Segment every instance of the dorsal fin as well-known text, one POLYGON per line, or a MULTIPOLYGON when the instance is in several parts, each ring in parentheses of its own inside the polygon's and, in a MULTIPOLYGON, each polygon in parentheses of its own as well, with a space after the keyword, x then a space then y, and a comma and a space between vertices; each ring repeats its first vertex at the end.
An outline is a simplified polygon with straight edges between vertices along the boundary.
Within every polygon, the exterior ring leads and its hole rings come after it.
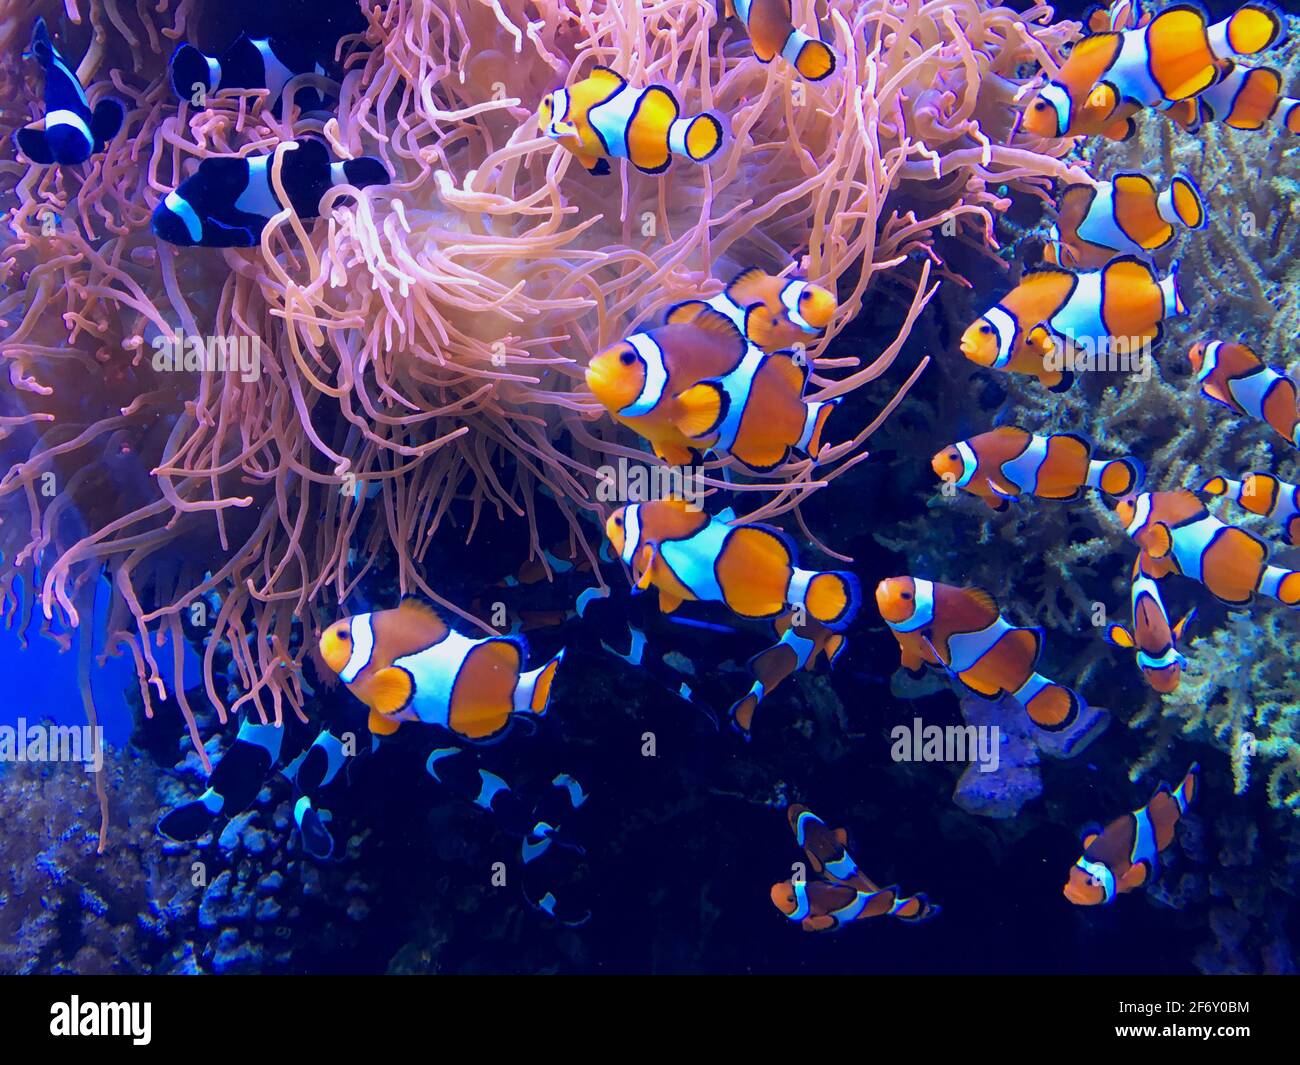
POLYGON ((754 290, 756 286, 769 276, 759 267, 750 267, 735 275, 727 285, 725 291, 726 295, 734 302, 741 307, 747 307, 754 303, 762 301, 762 296, 754 290))
POLYGON ((626 84, 626 79, 620 74, 608 66, 598 65, 591 72, 589 79, 598 84, 605 85, 612 89, 621 87, 626 84))
POLYGON ((731 340, 743 343, 745 339, 736 325, 726 315, 706 305, 695 311, 687 321, 697 328, 731 340))
POLYGON ((975 587, 968 587, 962 590, 966 596, 974 603, 989 610, 996 616, 999 612, 998 606, 992 595, 983 589, 975 587))

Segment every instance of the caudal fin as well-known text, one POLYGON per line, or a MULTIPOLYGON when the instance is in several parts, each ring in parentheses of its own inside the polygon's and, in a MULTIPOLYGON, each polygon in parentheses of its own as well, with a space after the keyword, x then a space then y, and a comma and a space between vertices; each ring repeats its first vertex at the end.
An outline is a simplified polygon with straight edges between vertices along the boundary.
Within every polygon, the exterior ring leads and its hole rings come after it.
POLYGON ((174 50, 169 63, 169 74, 173 90, 177 97, 183 100, 193 100, 197 94, 207 95, 216 91, 220 83, 221 69, 219 62, 208 57, 192 44, 182 43, 174 50))
POLYGON ((835 52, 822 41, 796 29, 791 32, 782 51, 783 57, 793 65, 802 77, 810 81, 821 81, 831 76, 836 69, 838 58, 835 52))
POLYGON ((810 618, 835 631, 844 630, 851 622, 861 607, 861 589, 857 576, 847 571, 818 572, 795 569, 791 583, 793 605, 804 607, 810 618))
POLYGON ((719 118, 710 112, 705 112, 689 119, 678 119, 673 122, 669 132, 669 146, 671 151, 684 156, 699 164, 706 161, 719 151, 725 140, 724 128, 719 118))
POLYGON ((1170 187, 1158 197, 1158 209, 1161 216, 1172 225, 1182 225, 1193 230, 1203 229, 1208 222, 1201 190, 1191 178, 1185 175, 1179 175, 1172 180, 1170 187))
POLYGON ((521 673, 514 695, 514 711, 535 714, 539 716, 546 714, 555 676, 566 651, 562 650, 541 667, 535 670, 521 673))
POLYGON ((1164 317, 1168 318, 1182 315, 1186 313, 1186 306, 1183 301, 1178 283, 1179 260, 1171 264, 1168 276, 1158 283, 1164 300, 1164 317))
POLYGON ((1289 607, 1300 607, 1300 572, 1287 570, 1270 565, 1265 567, 1260 579, 1258 590, 1261 594, 1271 597, 1289 607))
POLYGON ((1145 480, 1145 467, 1136 457, 1130 456, 1109 461, 1095 460, 1090 463, 1087 483, 1114 497, 1122 497, 1139 490, 1145 480))
POLYGON ((1047 732, 1063 732, 1071 728, 1079 719, 1087 704, 1077 692, 1065 686, 1034 673, 1013 696, 1022 705, 1033 723, 1047 732))
POLYGON ((1285 35, 1285 24, 1279 11, 1273 4, 1254 0, 1240 8, 1226 19, 1209 27, 1208 34, 1211 50, 1221 59, 1253 55, 1272 47, 1285 35))
POLYGON ((829 400, 807 402, 805 425, 800 439, 796 445, 797 450, 815 459, 822 448, 822 436, 827 420, 838 405, 843 401, 841 397, 829 400))
POLYGON ((1200 770, 1199 763, 1193 762, 1187 771, 1181 783, 1174 790, 1172 794, 1180 809, 1184 814, 1195 799, 1199 789, 1199 776, 1200 770))
POLYGON ((913 897, 897 897, 888 914, 899 919, 913 923, 924 921, 938 915, 941 911, 941 907, 931 903, 925 893, 919 893, 913 897))

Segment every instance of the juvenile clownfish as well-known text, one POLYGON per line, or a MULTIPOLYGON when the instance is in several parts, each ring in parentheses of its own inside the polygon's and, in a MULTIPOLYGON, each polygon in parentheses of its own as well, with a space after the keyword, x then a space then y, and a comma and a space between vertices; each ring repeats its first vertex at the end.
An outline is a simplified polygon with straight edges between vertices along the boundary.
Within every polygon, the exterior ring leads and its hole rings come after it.
POLYGON ((754 656, 747 665, 755 679, 749 691, 729 709, 728 717, 731 724, 746 740, 751 739, 753 717, 759 703, 786 679, 800 669, 811 671, 816 666, 819 656, 823 656, 832 668, 848 642, 844 636, 811 619, 799 625, 794 624, 792 615, 786 614, 776 620, 775 627, 780 636, 776 644, 754 656))
POLYGON ((1196 613, 1194 607, 1177 624, 1171 625, 1156 581, 1142 573, 1139 565, 1135 563, 1131 587, 1132 630, 1116 624, 1108 626, 1103 635, 1114 646, 1135 651, 1138 665, 1148 684, 1157 692, 1170 693, 1179 687, 1182 672, 1187 666, 1186 658, 1178 651, 1177 645, 1196 613))
POLYGON ((796 69, 801 76, 811 81, 819 81, 831 76, 839 62, 836 53, 822 41, 796 28, 793 23, 790 0, 724 0, 724 12, 727 18, 736 17, 745 25, 757 58, 764 64, 769 63, 779 54, 796 69))
POLYGON ((995 699, 1006 694, 1022 705, 1033 723, 1046 731, 1059 732, 1072 728, 1088 705, 1079 693, 1036 672, 1036 666, 1042 650, 1043 629, 1015 627, 1001 615, 993 598, 982 589, 957 587, 903 575, 881 581, 876 590, 876 606, 900 645, 902 667, 915 674, 927 666, 944 670, 982 698, 995 699))
POLYGON ((1193 763, 1176 790, 1162 783, 1145 806, 1110 822, 1104 829, 1092 825, 1082 833, 1083 853, 1071 868, 1062 892, 1073 905, 1090 906, 1111 903, 1117 895, 1131 892, 1153 880, 1159 873, 1159 856, 1172 844, 1176 825, 1194 800, 1199 789, 1199 764, 1193 763))
POLYGON ((630 85, 621 75, 607 67, 597 65, 586 79, 548 94, 540 105, 538 117, 539 131, 573 153, 588 172, 598 176, 611 173, 607 157, 625 158, 644 173, 656 174, 667 170, 675 153, 701 164, 718 152, 724 141, 724 128, 720 119, 710 111, 683 119, 679 103, 669 88, 658 86, 642 89, 630 85))
POLYGON ((701 309, 688 324, 679 322, 636 333, 592 358, 585 379, 593 394, 618 421, 649 441, 658 456, 675 465, 689 463, 698 451, 732 456, 750 470, 769 471, 788 461, 792 452, 815 457, 821 449, 823 427, 840 400, 808 401, 803 398, 810 361, 788 351, 767 355, 744 338, 732 321, 714 310, 701 309))
POLYGON ((1294 546, 1300 545, 1300 487, 1280 480, 1271 474, 1263 472, 1246 473, 1240 481, 1220 476, 1211 477, 1198 489, 1204 494, 1231 499, 1245 510, 1268 518, 1283 529, 1287 543, 1294 546))
POLYGON ((429 605, 407 598, 396 608, 352 616, 334 623, 320 636, 319 651, 325 663, 341 678, 349 690, 370 708, 369 727, 377 736, 395 733, 402 722, 416 721, 439 726, 471 741, 491 741, 502 737, 518 715, 541 716, 546 713, 554 679, 563 657, 563 650, 538 669, 523 671, 528 642, 521 636, 470 638, 450 628, 429 605))
MULTIPOLYGON (((241 157, 228 156, 203 158, 196 171, 163 199, 152 215, 152 230, 160 239, 179 246, 228 247, 254 247, 260 243, 262 231, 272 217, 284 209, 271 184, 271 169, 274 153, 241 157)), ((380 160, 368 157, 331 163, 326 144, 314 138, 287 144, 291 145, 283 158, 281 174, 284 188, 296 213, 303 218, 318 217, 321 197, 333 186, 345 184, 358 188, 389 183, 391 177, 380 160)))
POLYGON ((983 500, 989 507, 1000 511, 1022 493, 1050 500, 1073 500, 1081 497, 1084 487, 1096 488, 1112 496, 1124 496, 1140 488, 1146 472, 1137 458, 1092 459, 1092 445, 1085 438, 1068 432, 1039 437, 1015 426, 1004 426, 941 450, 932 458, 932 468, 939 477, 983 500))
POLYGON ((860 607, 860 587, 854 574, 841 571, 816 571, 797 568, 795 546, 781 530, 763 524, 729 525, 722 515, 717 518, 689 509, 682 500, 671 499, 626 505, 615 511, 607 521, 606 532, 614 552, 630 567, 637 587, 644 590, 652 585, 659 590, 659 606, 664 613, 674 612, 683 601, 721 602, 738 616, 755 619, 774 618, 790 608, 801 608, 807 617, 836 632, 848 627, 860 607))
POLYGON ((892 916, 909 923, 916 923, 938 915, 942 908, 931 903, 924 894, 907 897, 901 895, 897 886, 879 888, 859 869, 849 852, 847 832, 842 828, 832 830, 805 806, 796 804, 788 807, 787 818, 798 843, 804 850, 809 868, 816 878, 780 882, 772 887, 770 896, 777 909, 808 932, 834 931, 849 923, 879 916, 892 916))
POLYGON ((1183 3, 1166 9, 1143 26, 1119 32, 1100 32, 1079 41, 1056 76, 1031 103, 1023 118, 1023 128, 1040 137, 1057 137, 1098 134, 1114 139, 1127 139, 1135 130, 1133 116, 1142 109, 1164 106, 1198 95, 1218 81, 1224 61, 1261 52, 1277 42, 1285 29, 1279 14, 1270 4, 1248 2, 1227 19, 1210 26, 1203 10, 1183 3))
POLYGON ((1144 493, 1120 501, 1115 510, 1128 535, 1143 549, 1138 561, 1145 575, 1159 579, 1173 572, 1200 582, 1224 604, 1234 608, 1248 605, 1255 593, 1272 598, 1291 608, 1300 605, 1300 573, 1268 564, 1269 552, 1264 542, 1244 529, 1225 523, 1213 516, 1191 491, 1179 490, 1144 493))
POLYGON ((1300 448, 1300 415, 1297 411, 1297 385, 1285 372, 1268 366, 1247 346, 1231 342, 1214 341, 1195 345, 1188 354, 1201 394, 1233 411, 1265 422, 1294 447, 1300 448))
POLYGON ((1179 174, 1162 194, 1151 179, 1139 173, 1127 173, 1095 186, 1080 184, 1068 186, 1058 200, 1058 222, 1051 229, 1051 239, 1044 256, 1048 263, 1073 269, 1092 270, 1103 268, 1117 253, 1143 255, 1164 247, 1174 239, 1178 226, 1197 231, 1209 224, 1201 194, 1192 178, 1179 174))
POLYGON ((668 324, 693 322, 704 308, 710 308, 730 319, 752 344, 769 354, 823 335, 837 309, 836 296, 828 290, 804 280, 779 277, 768 274, 757 268, 750 268, 736 275, 722 292, 707 300, 690 300, 674 305, 665 317, 668 324))
MULTIPOLYGON (((268 104, 278 106, 284 87, 293 77, 305 73, 325 74, 324 68, 316 61, 314 50, 301 42, 270 38, 254 38, 242 33, 218 58, 208 56, 189 43, 178 44, 169 61, 169 77, 174 92, 179 99, 190 100, 199 92, 208 95, 225 90, 268 89, 268 104)), ((323 100, 315 89, 303 89, 304 103, 309 107, 319 107, 323 100)))
POLYGON ((16 146, 32 163, 72 165, 84 162, 102 150, 121 128, 125 117, 125 109, 121 101, 104 97, 92 110, 81 82, 52 42, 45 20, 39 17, 35 21, 28 55, 36 59, 43 69, 45 77, 44 93, 45 115, 43 130, 30 127, 17 130, 14 136, 16 146))
POLYGON ((1229 63, 1219 81, 1197 97, 1171 105, 1163 110, 1167 117, 1190 132, 1196 133, 1207 122, 1221 122, 1235 129, 1253 131, 1262 129, 1269 124, 1300 135, 1300 100, 1282 95, 1282 74, 1271 68, 1255 68, 1229 63))
POLYGON ((977 365, 1035 376, 1052 391, 1063 391, 1073 383, 1073 371, 1050 364, 1054 360, 1065 368, 1065 352, 1057 349, 1061 345, 1082 345, 1098 352, 1112 348, 1117 337, 1132 345, 1158 342, 1165 318, 1186 313, 1177 284, 1177 262, 1163 280, 1158 280, 1152 266, 1137 257, 1125 256, 1114 258, 1100 271, 1077 273, 1051 266, 1026 273, 1017 287, 967 329, 961 339, 961 353, 977 365))

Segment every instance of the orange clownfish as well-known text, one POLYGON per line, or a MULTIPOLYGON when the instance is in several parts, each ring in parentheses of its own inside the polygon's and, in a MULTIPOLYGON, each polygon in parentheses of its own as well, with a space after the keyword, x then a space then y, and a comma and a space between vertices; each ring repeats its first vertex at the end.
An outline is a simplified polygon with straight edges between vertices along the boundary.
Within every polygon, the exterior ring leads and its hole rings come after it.
POLYGON ((1042 648, 1043 630, 1014 626, 1002 617, 993 598, 982 589, 957 587, 903 575, 881 581, 876 590, 877 608, 899 643, 903 667, 914 673, 926 666, 943 669, 981 697, 991 700, 1007 694, 1025 708, 1032 722, 1046 731, 1063 731, 1076 724, 1087 705, 1078 693, 1035 672, 1042 648))
POLYGON ((724 0, 725 17, 737 17, 745 24, 757 58, 764 64, 770 63, 779 53, 805 78, 811 81, 822 81, 834 72, 838 60, 835 52, 822 41, 793 26, 791 0, 724 0))
POLYGON ((1110 903, 1120 894, 1132 892, 1155 878, 1159 871, 1159 857, 1172 843, 1176 825, 1194 800, 1199 787, 1199 765, 1193 762, 1179 786, 1172 790, 1163 782, 1145 806, 1108 824, 1104 829, 1094 825, 1083 831, 1083 853, 1071 868, 1063 892, 1067 900, 1077 906, 1091 906, 1110 903))
POLYGON ((638 332, 592 358, 585 379, 593 394, 615 418, 649 441, 658 456, 677 466, 691 461, 697 451, 731 456, 753 471, 772 470, 788 460, 792 452, 815 457, 821 448, 824 424, 840 400, 806 401, 803 397, 810 361, 789 350, 767 355, 744 338, 734 323, 716 310, 696 307, 692 319, 638 332))
POLYGON ((824 655, 828 665, 833 666, 845 647, 846 639, 842 633, 836 632, 809 618, 796 626, 791 613, 776 619, 775 627, 780 636, 778 642, 752 658, 747 666, 755 679, 749 691, 729 709, 730 724, 746 739, 750 740, 754 714, 759 703, 786 679, 800 669, 810 671, 815 668, 819 657, 824 655))
POLYGON ((880 889, 859 869, 847 849, 849 837, 843 828, 831 829, 807 807, 796 804, 788 807, 787 818, 798 843, 804 850, 810 871, 816 878, 784 881, 773 886, 770 894, 773 903, 780 912, 809 932, 833 931, 849 923, 877 916, 892 916, 911 923, 919 922, 937 915, 942 910, 923 894, 903 897, 896 886, 880 889))
POLYGON ((1297 385, 1285 372, 1266 365, 1248 346, 1231 342, 1214 341, 1195 345, 1188 354, 1201 394, 1233 411, 1265 422, 1294 447, 1300 448, 1300 415, 1297 411, 1297 385))
POLYGON ((1237 64, 1227 64, 1226 71, 1218 82, 1197 97, 1171 105, 1163 111, 1167 117, 1190 132, 1197 133, 1206 122, 1221 122, 1235 129, 1251 131, 1259 130, 1270 124, 1300 135, 1300 101, 1283 95, 1281 73, 1271 68, 1252 68, 1237 64))
POLYGON ((1009 501, 1025 494, 1052 500, 1072 500, 1081 497, 1084 487, 1095 487, 1113 496, 1125 496, 1140 487, 1146 473, 1138 459, 1127 457, 1110 460, 1092 459, 1092 446, 1085 438, 1068 432, 1039 437, 1015 426, 1004 426, 941 450, 932 459, 932 470, 945 481, 978 497, 995 510, 1005 510, 1009 501))
POLYGON ((1280 480, 1271 474, 1262 472, 1246 473, 1240 481, 1220 476, 1211 477, 1201 486, 1200 491, 1211 496, 1230 498, 1245 510, 1268 518, 1283 529, 1287 544, 1300 547, 1300 487, 1280 480))
POLYGON ((1120 625, 1110 625, 1104 632, 1104 638, 1114 646, 1135 651, 1139 668, 1150 687, 1161 693, 1169 693, 1178 689, 1186 660, 1176 647, 1196 613, 1194 608, 1175 624, 1171 625, 1156 581, 1142 573, 1139 565, 1135 563, 1131 589, 1132 630, 1120 625))
POLYGON ((1126 139, 1135 129, 1132 118, 1140 109, 1166 106, 1198 95, 1220 79, 1224 62, 1268 49, 1283 35, 1283 22, 1275 9, 1263 3, 1247 3, 1222 22, 1210 26, 1203 10, 1183 3, 1166 9, 1144 26, 1119 32, 1100 32, 1079 41, 1056 76, 1031 103, 1023 119, 1024 128, 1037 136, 1052 137, 1100 134, 1115 139, 1126 139))
POLYGON ((1197 231, 1209 223, 1199 188, 1191 178, 1184 175, 1175 176, 1168 189, 1161 193, 1150 178, 1138 173, 1124 173, 1096 186, 1081 184, 1068 186, 1058 200, 1058 222, 1051 229, 1051 241, 1043 256, 1048 263, 1073 269, 1092 270, 1103 268, 1117 253, 1143 255, 1167 246, 1175 237, 1178 226, 1197 231))
POLYGON ((802 280, 773 276, 757 268, 750 268, 736 275, 722 292, 707 300, 690 300, 677 304, 669 310, 666 321, 670 323, 692 322, 703 308, 711 308, 731 320, 750 342, 768 354, 791 348, 823 335, 838 308, 835 295, 823 287, 802 280))
POLYGON ((1147 492, 1120 501, 1115 510, 1128 535, 1143 549, 1138 561, 1145 575, 1158 579, 1172 572, 1200 582, 1224 604, 1234 608, 1248 605, 1255 593, 1270 597, 1289 607, 1300 605, 1300 573, 1268 564, 1269 552, 1264 542, 1244 529, 1220 521, 1190 490, 1147 492))
POLYGON ((517 714, 544 716, 563 651, 536 670, 524 671, 528 643, 520 636, 472 638, 455 631, 428 604, 407 598, 396 608, 351 616, 334 623, 320 636, 319 651, 325 663, 370 710, 370 731, 383 736, 397 731, 401 722, 417 721, 440 726, 470 741, 491 741, 503 736, 517 714))
POLYGON ((1036 376, 1045 387, 1061 392, 1071 385, 1074 375, 1067 367, 1069 345, 1077 345, 1099 353, 1118 346, 1116 339, 1137 348, 1160 339, 1163 319, 1186 312, 1177 285, 1177 262, 1164 280, 1158 280, 1151 265, 1138 258, 1122 255, 1098 271, 1077 274, 1055 266, 1026 272, 1019 285, 967 329, 961 339, 961 352, 977 365, 1036 376))
POLYGON ((1151 13, 1143 11, 1139 0, 1115 0, 1107 6, 1096 5, 1086 11, 1083 17, 1083 23, 1088 33, 1101 33, 1111 31, 1120 31, 1147 25, 1151 18, 1151 13))
POLYGON ((700 164, 713 156, 724 143, 723 125, 717 116, 709 112, 683 119, 680 106, 672 92, 662 85, 642 89, 630 85, 622 76, 608 67, 597 66, 587 78, 567 88, 556 89, 542 100, 537 118, 540 131, 576 156, 587 171, 598 176, 610 173, 608 157, 625 158, 644 173, 658 174, 668 169, 673 155, 682 155, 700 164))
POLYGON ((860 606, 860 587, 853 573, 798 569, 795 547, 781 530, 762 524, 730 525, 733 515, 726 511, 716 517, 691 509, 679 498, 626 505, 615 511, 607 521, 606 532, 614 551, 630 567, 638 589, 657 587, 661 611, 673 613, 683 601, 720 602, 742 618, 774 618, 788 609, 802 610, 803 615, 837 632, 849 626, 860 606))

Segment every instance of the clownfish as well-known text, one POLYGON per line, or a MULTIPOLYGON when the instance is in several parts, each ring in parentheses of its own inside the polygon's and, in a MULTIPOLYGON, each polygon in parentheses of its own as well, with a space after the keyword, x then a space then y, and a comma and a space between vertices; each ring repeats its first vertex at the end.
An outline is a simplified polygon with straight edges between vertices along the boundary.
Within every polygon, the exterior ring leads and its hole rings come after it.
MULTIPOLYGON (((242 33, 218 58, 207 56, 190 43, 180 43, 169 60, 169 79, 177 98, 189 100, 198 92, 208 95, 224 90, 268 89, 268 103, 277 107, 285 85, 295 76, 305 73, 325 74, 325 70, 315 59, 314 51, 303 43, 271 38, 254 38, 242 33)), ((311 94, 311 102, 304 100, 309 108, 324 103, 316 89, 303 89, 302 95, 311 94)))
POLYGON ((752 344, 769 354, 823 335, 838 308, 835 295, 826 289, 801 279, 783 278, 768 274, 756 267, 738 273, 721 293, 707 300, 687 300, 670 308, 666 317, 666 324, 693 322, 703 308, 710 308, 730 319, 752 344))
POLYGON ((613 512, 606 523, 606 533, 614 552, 630 567, 636 586, 643 591, 652 585, 659 590, 659 607, 665 614, 675 611, 683 601, 721 602, 738 616, 755 619, 774 618, 788 609, 802 610, 803 615, 836 632, 849 626, 860 606, 860 587, 856 576, 848 572, 799 569, 795 546, 781 530, 762 524, 730 525, 734 515, 726 511, 713 518, 676 498, 626 505, 613 512))
POLYGON ((1269 4, 1248 2, 1225 20, 1210 26, 1203 10, 1183 3, 1166 9, 1144 26, 1118 32, 1100 32, 1078 41, 1058 73, 1029 106, 1023 118, 1023 128, 1040 137, 1058 137, 1099 134, 1114 139, 1127 139, 1135 130, 1133 116, 1142 109, 1167 105, 1196 96, 1218 81, 1224 61, 1261 52, 1277 42, 1285 30, 1279 13, 1269 4))
POLYGON ((996 511, 1005 510, 1009 502, 1023 493, 1049 500, 1074 500, 1081 496, 1085 487, 1096 488, 1112 496, 1124 496, 1138 489, 1145 477, 1144 467, 1137 458, 1092 459, 1092 444, 1078 434, 1062 433, 1039 437, 1015 426, 1004 426, 943 449, 932 458, 932 467, 937 476, 979 498, 996 511))
POLYGON ((729 709, 728 717, 731 724, 746 740, 751 739, 753 717, 759 703, 786 679, 800 669, 811 671, 816 666, 819 656, 823 656, 832 668, 847 644, 846 637, 809 618, 797 626, 790 614, 777 618, 775 627, 780 636, 776 644, 754 656, 747 665, 755 679, 749 691, 729 709))
POLYGON ((1282 74, 1271 68, 1255 68, 1229 63, 1225 74, 1211 87, 1195 98, 1179 102, 1163 110, 1166 116, 1189 132, 1197 132, 1206 122, 1221 122, 1235 129, 1251 131, 1259 130, 1270 124, 1300 135, 1300 100, 1282 95, 1282 74))
POLYGON ((1186 312, 1177 284, 1177 262, 1163 280, 1158 280, 1150 264, 1134 256, 1120 256, 1095 272, 1073 273, 1058 267, 1045 267, 1026 273, 1018 286, 968 328, 959 342, 963 355, 977 365, 1034 376, 1052 391, 1063 391, 1073 383, 1073 372, 1049 364, 1054 361, 1065 367, 1066 360, 1057 345, 1083 344, 1099 352, 1112 346, 1116 337, 1133 346, 1154 343, 1161 337, 1163 320, 1186 312))
POLYGON ((1111 31, 1120 31, 1145 26, 1151 20, 1151 14, 1144 11, 1139 0, 1114 0, 1108 5, 1095 5, 1084 12, 1083 23, 1088 33, 1099 33, 1111 31))
POLYGON ((1234 411, 1265 422, 1294 447, 1300 448, 1300 415, 1297 411, 1297 384, 1284 372, 1267 365, 1247 346, 1231 342, 1214 341, 1195 344, 1188 354, 1197 383, 1203 396, 1234 411))
POLYGON ((1162 193, 1151 179, 1139 173, 1127 173, 1095 186, 1080 184, 1068 186, 1058 200, 1058 222, 1051 228, 1051 240, 1043 256, 1048 263, 1073 269, 1090 270, 1101 269, 1117 254, 1144 255, 1169 245, 1180 227, 1198 231, 1209 223, 1200 190, 1190 176, 1178 175, 1162 193))
POLYGON ((587 78, 570 86, 553 91, 542 100, 538 115, 539 131, 575 155, 586 170, 593 175, 610 174, 608 157, 625 158, 644 173, 656 174, 667 170, 675 153, 701 164, 718 152, 724 141, 724 128, 719 118, 709 111, 683 119, 679 103, 671 91, 662 85, 643 89, 630 85, 620 74, 605 66, 596 66, 587 78))
POLYGON ((1227 497, 1249 512, 1269 518, 1284 530, 1287 543, 1294 546, 1300 545, 1300 487, 1280 480, 1271 474, 1263 472, 1246 473, 1240 481, 1220 476, 1211 477, 1198 489, 1202 493, 1217 497, 1227 497))
POLYGON ((396 608, 346 617, 327 628, 319 639, 319 653, 326 664, 370 710, 369 725, 373 734, 390 736, 403 722, 414 721, 440 726, 470 741, 492 741, 504 736, 517 715, 541 716, 546 713, 556 672, 564 656, 562 651, 536 670, 523 671, 528 642, 519 635, 472 638, 455 631, 427 604, 407 598, 396 608))
POLYGON ((801 76, 811 81, 820 81, 832 75, 839 60, 835 52, 821 40, 798 29, 793 24, 790 0, 724 0, 725 17, 736 17, 746 26, 756 57, 764 64, 769 63, 779 54, 796 69, 801 76))
POLYGON ((1200 582, 1224 604, 1234 608, 1248 605, 1255 593, 1270 597, 1292 608, 1300 604, 1300 573, 1268 564, 1269 550, 1263 541, 1245 530, 1221 521, 1189 490, 1142 493, 1120 501, 1115 510, 1128 535, 1143 549, 1139 561, 1145 575, 1159 579, 1173 572, 1200 582))
POLYGON ((881 581, 876 590, 877 608, 900 645, 902 667, 915 674, 925 666, 942 669, 984 699, 995 699, 1006 693, 1023 707, 1034 724, 1047 731, 1058 732, 1071 728, 1088 706, 1079 693, 1036 672, 1043 641, 1043 629, 1015 627, 1002 616, 993 597, 981 589, 958 587, 902 575, 881 581))
POLYGON ((1135 651, 1138 665, 1148 684, 1157 692, 1170 693, 1179 687, 1182 671, 1188 664, 1176 647, 1196 613, 1195 607, 1172 627, 1156 581, 1142 573, 1139 565, 1135 563, 1131 587, 1132 630, 1117 624, 1108 625, 1103 634, 1105 639, 1114 646, 1135 651))
POLYGON ((792 452, 815 457, 821 449, 823 427, 840 400, 806 401, 803 396, 811 361, 788 350, 768 355, 747 341, 732 321, 714 310, 699 307, 689 323, 679 322, 636 333, 594 357, 586 369, 587 386, 614 418, 650 442, 658 456, 675 465, 689 463, 698 451, 732 456, 750 470, 767 471, 787 462, 792 452))
POLYGON ((1161 783, 1148 803, 1136 811, 1113 820, 1104 828, 1091 826, 1082 833, 1083 852, 1071 868, 1062 893, 1073 905, 1090 906, 1111 903, 1117 895, 1131 892, 1153 880, 1159 872, 1159 855, 1172 844, 1176 825, 1194 800, 1199 787, 1199 765, 1193 762, 1179 786, 1171 791, 1167 784, 1161 783))
MULTIPOLYGON (((274 153, 264 155, 212 157, 202 159, 196 171, 163 199, 152 215, 152 230, 160 239, 179 246, 228 247, 254 247, 260 243, 262 231, 272 217, 284 209, 271 184, 271 169, 274 153)), ((358 188, 389 183, 391 178, 381 161, 371 157, 332 162, 324 142, 314 139, 286 143, 292 146, 283 156, 281 175, 284 188, 296 213, 303 218, 318 217, 321 197, 333 186, 345 184, 358 188)))
POLYGON ((44 19, 39 16, 35 21, 29 50, 25 55, 33 57, 40 63, 45 75, 44 93, 45 115, 43 129, 28 127, 17 130, 14 136, 16 146, 32 163, 72 165, 84 162, 102 150, 121 128, 126 114, 124 105, 115 98, 103 98, 92 110, 80 81, 53 43, 44 19))
POLYGON ((833 931, 849 923, 879 916, 892 916, 913 924, 935 916, 942 911, 922 893, 909 897, 901 896, 897 886, 879 888, 859 869, 847 849, 849 837, 843 827, 832 830, 807 807, 795 803, 787 810, 787 818, 798 843, 804 850, 810 870, 817 878, 784 881, 773 886, 770 895, 773 903, 780 912, 809 932, 833 931))

